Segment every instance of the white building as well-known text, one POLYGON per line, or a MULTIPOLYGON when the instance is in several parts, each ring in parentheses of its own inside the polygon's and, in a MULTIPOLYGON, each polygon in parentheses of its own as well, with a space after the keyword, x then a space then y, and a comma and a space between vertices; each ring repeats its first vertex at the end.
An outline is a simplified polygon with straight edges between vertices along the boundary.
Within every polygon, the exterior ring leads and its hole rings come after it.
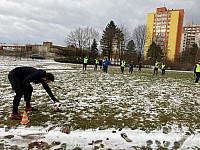
POLYGON ((187 48, 191 48, 193 44, 197 44, 199 48, 200 46, 200 24, 193 24, 193 22, 188 22, 187 21, 186 26, 183 27, 182 37, 181 44, 181 51, 183 51, 187 49, 187 48))

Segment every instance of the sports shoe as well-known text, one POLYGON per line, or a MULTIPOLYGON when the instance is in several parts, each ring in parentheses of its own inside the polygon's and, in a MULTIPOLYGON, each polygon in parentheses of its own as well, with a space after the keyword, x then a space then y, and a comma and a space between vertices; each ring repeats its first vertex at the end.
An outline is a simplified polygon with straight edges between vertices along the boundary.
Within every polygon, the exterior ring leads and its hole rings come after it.
POLYGON ((22 116, 18 113, 14 114, 10 114, 9 118, 12 120, 22 120, 22 116))
POLYGON ((27 107, 23 110, 28 111, 37 111, 39 109, 32 107, 27 107))

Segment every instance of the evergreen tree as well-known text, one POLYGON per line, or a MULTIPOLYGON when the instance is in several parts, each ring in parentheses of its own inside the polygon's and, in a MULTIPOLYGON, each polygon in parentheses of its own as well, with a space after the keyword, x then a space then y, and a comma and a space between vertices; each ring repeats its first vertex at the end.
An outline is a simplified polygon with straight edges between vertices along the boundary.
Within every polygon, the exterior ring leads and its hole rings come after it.
POLYGON ((147 52, 147 55, 148 59, 153 60, 155 63, 156 60, 161 61, 163 59, 164 55, 163 51, 162 51, 161 47, 154 42, 153 41, 149 48, 147 52))
POLYGON ((98 45, 95 39, 93 39, 93 44, 92 42, 91 49, 90 58, 93 59, 97 58, 98 54, 98 50, 97 45, 98 45))
POLYGON ((114 21, 110 21, 110 22, 106 27, 104 31, 103 30, 102 39, 100 41, 101 47, 103 51, 103 56, 108 56, 108 59, 112 59, 113 47, 117 47, 119 50, 120 51, 122 46, 121 44, 124 39, 124 36, 121 30, 115 25, 114 21))
POLYGON ((130 40, 127 45, 126 48, 126 53, 130 54, 135 53, 136 53, 135 47, 136 48, 135 44, 133 40, 130 40))
POLYGON ((137 60, 137 55, 136 46, 133 40, 130 40, 127 45, 126 48, 126 50, 123 58, 128 61, 134 61, 135 64, 137 62, 136 58, 137 60))
POLYGON ((181 63, 188 63, 193 64, 197 62, 198 62, 199 56, 198 46, 195 42, 190 48, 190 46, 186 46, 185 50, 183 51, 182 52, 180 58, 181 56, 181 63))
POLYGON ((190 58, 190 63, 193 64, 196 62, 198 62, 198 60, 196 60, 196 55, 198 50, 198 46, 195 42, 190 49, 190 56, 189 54, 190 58))
POLYGON ((185 63, 189 62, 189 49, 187 45, 185 49, 185 50, 182 51, 180 57, 180 62, 184 64, 185 63))

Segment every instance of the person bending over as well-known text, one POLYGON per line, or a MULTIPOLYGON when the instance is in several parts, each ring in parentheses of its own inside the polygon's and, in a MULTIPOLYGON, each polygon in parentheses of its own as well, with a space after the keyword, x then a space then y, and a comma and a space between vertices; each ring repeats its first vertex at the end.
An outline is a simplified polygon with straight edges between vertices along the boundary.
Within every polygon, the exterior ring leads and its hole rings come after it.
POLYGON ((48 94, 54 102, 59 102, 54 96, 49 86, 48 85, 49 82, 54 81, 54 75, 51 73, 47 73, 45 70, 33 68, 34 67, 17 67, 10 71, 8 75, 8 78, 11 84, 12 88, 15 92, 14 100, 13 101, 13 105, 12 114, 9 116, 11 120, 21 120, 22 118, 21 114, 19 113, 18 112, 18 107, 20 103, 22 96, 24 96, 24 99, 26 103, 25 111, 36 111, 37 109, 33 107, 32 107, 30 103, 33 90, 33 88, 30 83, 34 83, 37 84, 41 83, 48 94))

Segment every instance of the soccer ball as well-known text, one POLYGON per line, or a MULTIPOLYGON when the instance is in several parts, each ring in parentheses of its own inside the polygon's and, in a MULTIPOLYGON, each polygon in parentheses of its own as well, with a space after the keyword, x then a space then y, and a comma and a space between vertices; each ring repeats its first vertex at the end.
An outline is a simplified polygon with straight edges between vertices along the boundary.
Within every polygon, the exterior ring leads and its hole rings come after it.
POLYGON ((62 110, 61 107, 61 103, 56 102, 54 105, 54 110, 57 111, 61 111, 62 110))

